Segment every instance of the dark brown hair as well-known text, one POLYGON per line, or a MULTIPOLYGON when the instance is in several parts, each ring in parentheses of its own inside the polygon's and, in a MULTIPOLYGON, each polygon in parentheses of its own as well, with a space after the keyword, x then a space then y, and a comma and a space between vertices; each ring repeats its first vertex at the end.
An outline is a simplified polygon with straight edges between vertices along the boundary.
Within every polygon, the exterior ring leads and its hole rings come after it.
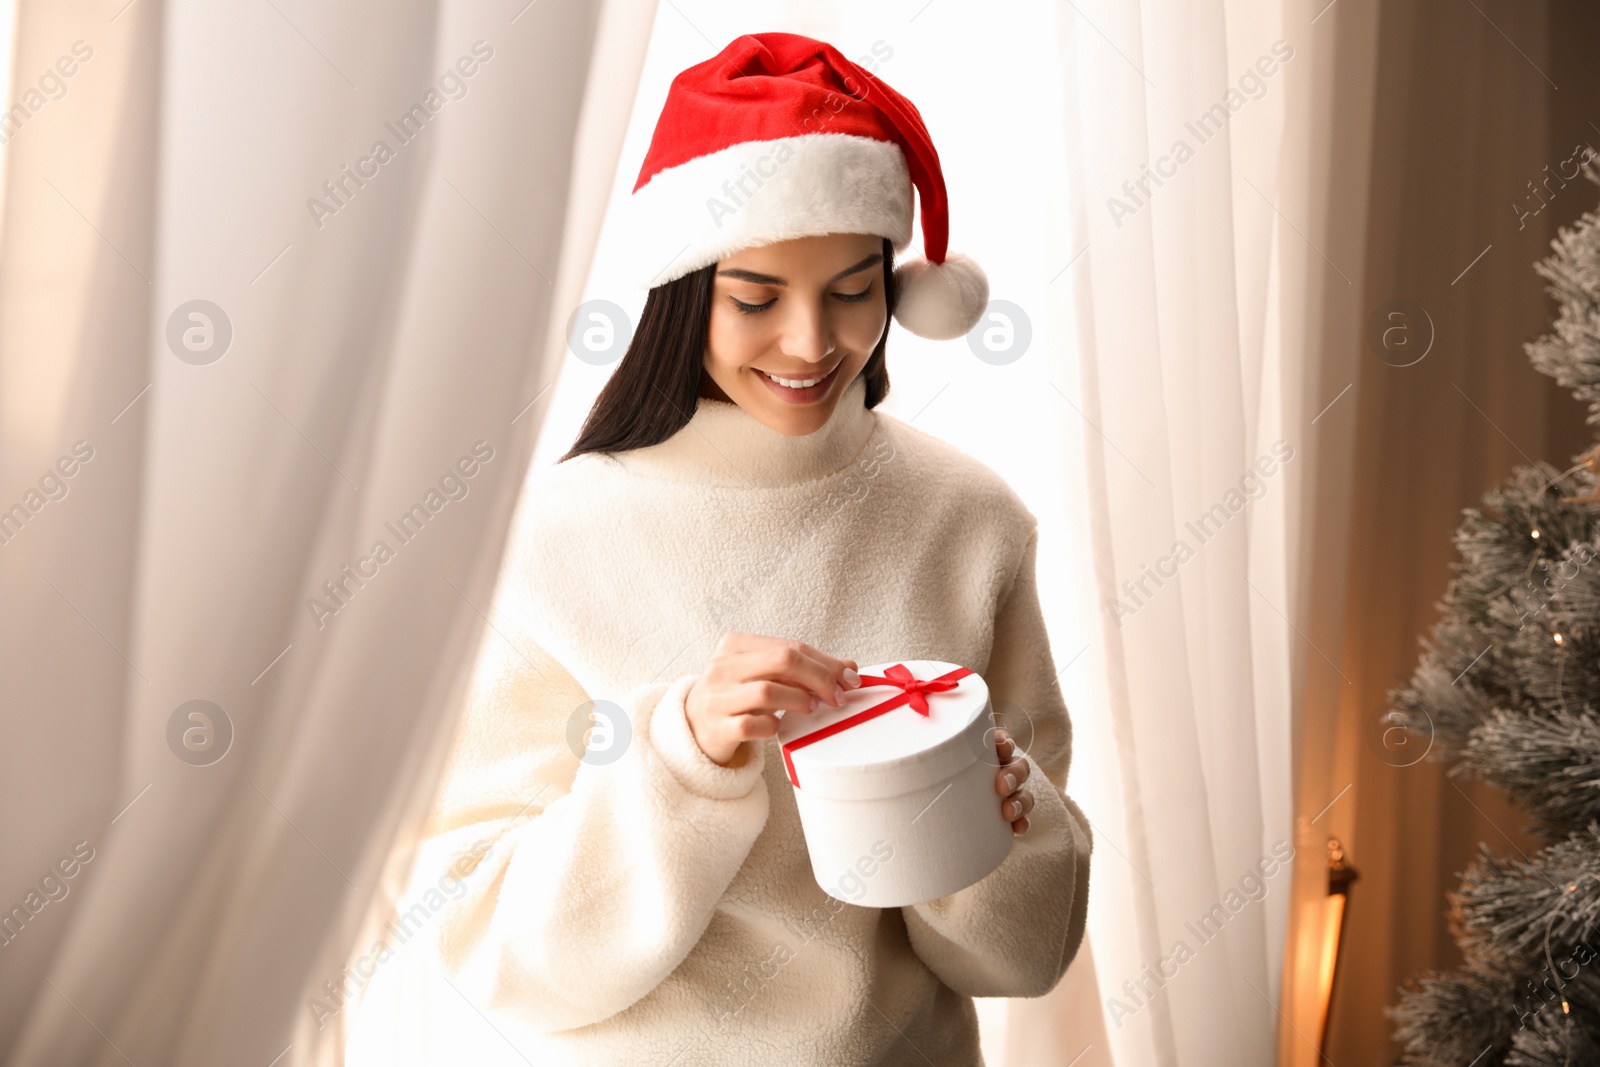
MULTIPOLYGON (((597 397, 573 446, 558 463, 587 452, 617 452, 654 445, 671 437, 687 424, 696 409, 705 357, 716 263, 650 289, 638 325, 618 366, 597 397)), ((890 388, 885 353, 888 332, 886 328, 861 372, 866 387, 865 408, 876 407, 890 388)), ((883 277, 888 315, 891 320, 897 300, 893 274, 893 244, 887 237, 883 241, 883 277)))

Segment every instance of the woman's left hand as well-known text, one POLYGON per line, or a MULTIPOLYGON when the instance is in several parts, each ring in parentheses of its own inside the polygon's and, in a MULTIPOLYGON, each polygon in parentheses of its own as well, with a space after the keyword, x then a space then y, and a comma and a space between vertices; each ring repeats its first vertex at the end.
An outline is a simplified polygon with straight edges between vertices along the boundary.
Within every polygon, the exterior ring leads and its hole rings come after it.
POLYGON ((1015 745, 1008 732, 1002 728, 995 731, 996 751, 1001 764, 996 776, 996 790, 1002 796, 1001 807, 1002 816, 1012 823, 1013 834, 1019 836, 1027 831, 1029 824, 1026 814, 1035 804, 1030 792, 1022 787, 1030 772, 1029 762, 1016 756, 1015 745))

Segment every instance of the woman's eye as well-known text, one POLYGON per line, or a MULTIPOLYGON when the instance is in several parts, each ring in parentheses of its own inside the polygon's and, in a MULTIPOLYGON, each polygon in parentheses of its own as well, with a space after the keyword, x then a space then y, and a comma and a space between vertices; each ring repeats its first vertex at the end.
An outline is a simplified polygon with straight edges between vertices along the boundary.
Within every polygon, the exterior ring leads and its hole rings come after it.
MULTIPOLYGON (((760 313, 768 309, 776 303, 775 297, 762 304, 754 304, 743 301, 730 294, 729 298, 736 310, 743 314, 755 314, 760 313)), ((857 293, 837 293, 831 294, 838 300, 849 303, 857 303, 866 301, 872 295, 872 288, 870 284, 865 290, 857 293)))
POLYGON ((729 295, 736 310, 743 314, 755 314, 766 310, 776 302, 776 297, 762 304, 750 304, 729 295))

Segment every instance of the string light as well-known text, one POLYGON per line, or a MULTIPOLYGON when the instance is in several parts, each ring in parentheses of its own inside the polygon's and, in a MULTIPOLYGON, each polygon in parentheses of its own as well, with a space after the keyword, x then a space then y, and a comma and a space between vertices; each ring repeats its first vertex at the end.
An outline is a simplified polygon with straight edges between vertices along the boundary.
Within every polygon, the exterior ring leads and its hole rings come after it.
POLYGON ((1537 528, 1533 528, 1531 531, 1531 537, 1536 540, 1540 538, 1542 532, 1537 528))
POLYGON ((1562 633, 1557 632, 1553 635, 1555 643, 1559 645, 1564 643, 1564 639, 1562 633))

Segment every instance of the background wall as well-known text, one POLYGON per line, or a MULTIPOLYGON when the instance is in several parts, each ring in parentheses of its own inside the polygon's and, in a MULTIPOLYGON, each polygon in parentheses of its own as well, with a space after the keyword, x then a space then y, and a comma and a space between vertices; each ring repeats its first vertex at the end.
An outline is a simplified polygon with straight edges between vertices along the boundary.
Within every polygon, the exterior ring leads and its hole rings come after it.
POLYGON ((1354 784, 1325 817, 1361 875, 1353 888, 1325 1055, 1341 1067, 1391 1063, 1390 1026, 1382 1008, 1396 1002, 1399 983, 1427 969, 1454 966, 1461 956, 1446 926, 1445 898, 1483 840, 1500 852, 1528 848, 1521 815, 1491 788, 1446 779, 1441 766, 1384 753, 1372 728, 1390 690, 1410 675, 1418 656, 1417 638, 1431 628, 1456 555, 1449 538, 1462 513, 1517 465, 1541 459, 1563 466, 1592 440, 1579 403, 1529 366, 1521 345, 1543 333, 1554 309, 1531 265, 1545 254, 1555 229, 1600 202, 1600 189, 1583 179, 1551 184, 1544 207, 1528 186, 1558 171, 1580 143, 1600 149, 1600 80, 1593 78, 1592 43, 1600 38, 1600 13, 1585 4, 1430 1, 1382 5, 1364 314, 1395 298, 1423 305, 1437 330, 1431 350, 1418 364, 1398 368, 1363 350, 1352 405, 1342 416, 1360 420, 1342 668, 1349 681, 1340 710, 1339 785, 1354 784))

